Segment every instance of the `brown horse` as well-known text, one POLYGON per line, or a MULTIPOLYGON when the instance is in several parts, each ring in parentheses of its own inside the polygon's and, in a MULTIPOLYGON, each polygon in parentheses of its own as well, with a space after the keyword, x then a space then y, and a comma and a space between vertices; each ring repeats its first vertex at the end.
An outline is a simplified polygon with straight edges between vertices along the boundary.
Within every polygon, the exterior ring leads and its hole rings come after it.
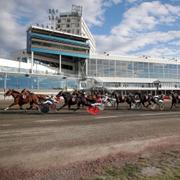
POLYGON ((33 105, 37 105, 36 108, 38 105, 41 98, 42 100, 42 97, 34 94, 35 93, 32 93, 29 91, 25 89, 21 91, 21 93, 13 89, 9 89, 4 95, 5 97, 8 96, 13 96, 14 100, 14 102, 6 108, 3 110, 7 110, 11 107, 15 105, 19 105, 20 109, 22 109, 22 106, 25 104, 30 104, 30 107, 26 109, 32 109, 33 107, 33 105))
POLYGON ((19 105, 21 110, 22 108, 23 103, 19 103, 19 100, 21 96, 20 92, 13 90, 15 89, 10 89, 6 91, 4 95, 4 97, 8 96, 12 96, 14 98, 14 102, 6 108, 3 110, 7 110, 11 107, 15 105, 19 105))

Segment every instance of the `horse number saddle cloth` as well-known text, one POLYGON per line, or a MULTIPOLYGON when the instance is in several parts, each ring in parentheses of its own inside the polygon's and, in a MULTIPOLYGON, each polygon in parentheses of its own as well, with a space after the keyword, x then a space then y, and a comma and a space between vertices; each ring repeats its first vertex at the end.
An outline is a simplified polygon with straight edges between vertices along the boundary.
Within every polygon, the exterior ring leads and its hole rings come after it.
POLYGON ((72 97, 72 102, 75 102, 76 101, 76 97, 72 97))
POLYGON ((22 98, 25 99, 26 99, 26 95, 23 95, 22 98))

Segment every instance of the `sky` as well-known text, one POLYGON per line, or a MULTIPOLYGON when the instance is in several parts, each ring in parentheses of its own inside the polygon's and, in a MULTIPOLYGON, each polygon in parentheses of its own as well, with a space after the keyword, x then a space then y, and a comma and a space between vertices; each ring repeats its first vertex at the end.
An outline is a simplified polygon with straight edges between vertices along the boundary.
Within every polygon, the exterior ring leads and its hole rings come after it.
POLYGON ((0 0, 0 10, 1 14, 0 29, 0 57, 8 58, 10 54, 20 49, 26 49, 26 30, 30 25, 43 24, 48 24, 48 9, 51 8, 59 9, 60 12, 66 12, 71 11, 72 4, 80 5, 83 6, 83 16, 88 26, 96 41, 97 52, 102 53, 107 52, 108 54, 140 56, 144 55, 148 56, 180 59, 180 0, 122 0, 46 0, 0 0))

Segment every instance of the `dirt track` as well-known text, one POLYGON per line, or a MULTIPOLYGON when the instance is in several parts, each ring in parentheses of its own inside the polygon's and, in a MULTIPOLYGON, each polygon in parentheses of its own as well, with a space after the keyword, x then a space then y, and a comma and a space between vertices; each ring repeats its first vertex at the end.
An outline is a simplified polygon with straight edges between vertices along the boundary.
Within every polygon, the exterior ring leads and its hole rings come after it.
POLYGON ((122 153, 123 154, 136 154, 153 147, 160 147, 173 146, 180 147, 180 109, 172 111, 151 111, 143 110, 137 111, 127 110, 124 106, 119 110, 106 110, 100 113, 96 116, 91 116, 84 110, 76 112, 70 112, 66 110, 56 113, 42 114, 38 112, 34 111, 25 112, 16 110, 12 110, 6 111, 0 110, 0 175, 8 177, 15 177, 13 169, 16 169, 17 177, 22 177, 26 179, 39 179, 52 173, 52 169, 60 172, 62 171, 63 175, 58 176, 54 179, 77 179, 81 176, 75 171, 77 164, 88 162, 106 157, 110 155, 122 153), (70 172, 66 169, 69 167, 74 170, 70 172), (41 171, 46 171, 45 175, 41 171))

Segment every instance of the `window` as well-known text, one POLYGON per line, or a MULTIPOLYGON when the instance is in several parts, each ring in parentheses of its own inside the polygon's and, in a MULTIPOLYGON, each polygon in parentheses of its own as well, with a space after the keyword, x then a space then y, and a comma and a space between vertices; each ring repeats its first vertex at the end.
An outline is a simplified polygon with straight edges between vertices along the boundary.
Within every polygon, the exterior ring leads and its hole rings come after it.
POLYGON ((73 66, 68 65, 64 64, 62 64, 62 69, 72 70, 71 71, 73 70, 73 66))
POLYGON ((23 57, 21 61, 27 63, 27 57, 23 57))

